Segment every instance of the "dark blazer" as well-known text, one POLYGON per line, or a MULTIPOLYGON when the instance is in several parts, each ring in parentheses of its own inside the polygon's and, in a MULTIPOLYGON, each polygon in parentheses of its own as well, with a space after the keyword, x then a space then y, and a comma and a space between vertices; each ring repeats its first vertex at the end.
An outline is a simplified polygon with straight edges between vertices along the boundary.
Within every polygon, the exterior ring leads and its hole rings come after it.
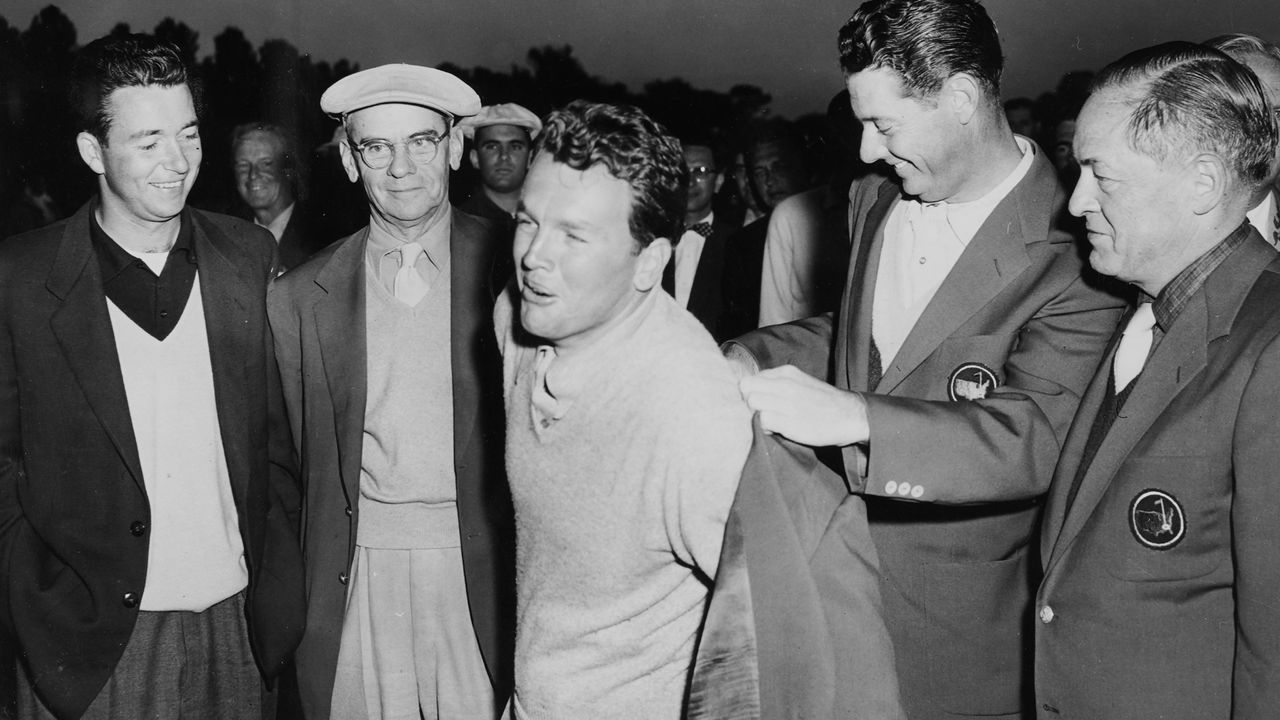
POLYGON ((770 215, 766 214, 727 237, 723 251, 724 255, 721 279, 722 309, 713 335, 719 342, 733 338, 757 328, 759 319, 760 289, 765 243, 770 215))
POLYGON ((1255 231, 1207 278, 1153 351, 1069 501, 1092 425, 1103 403, 1118 333, 1086 393, 1066 441, 1047 504, 1041 545, 1046 571, 1036 599, 1036 698, 1040 718, 1201 720, 1205 718, 1264 719, 1280 714, 1280 522, 1280 441, 1280 260, 1255 231))
MULTIPOLYGON (((704 243, 695 272, 686 309, 698 319, 714 337, 723 303, 721 283, 724 262, 724 251, 726 238, 734 231, 731 225, 717 218, 712 225, 711 234, 704 238, 704 243)), ((664 270, 663 288, 674 288, 674 271, 675 261, 673 257, 664 270)))
POLYGON ((336 235, 318 226, 311 214, 308 206, 299 201, 295 203, 294 210, 282 234, 277 247, 276 273, 280 274, 301 264, 313 254, 337 239, 336 235))
POLYGON ((491 200, 482 188, 478 188, 463 204, 455 206, 455 211, 460 210, 492 224, 494 241, 492 267, 488 274, 491 293, 496 299, 513 277, 516 269, 516 265, 513 255, 514 236, 516 229, 516 219, 491 200))
POLYGON ((895 648, 903 701, 911 720, 969 714, 1010 715, 1029 711, 1029 608, 1036 554, 1031 546, 1060 443, 1120 313, 1123 301, 1098 289, 1085 276, 1076 239, 1054 227, 1066 197, 1048 161, 1037 154, 1027 175, 992 212, 950 272, 877 383, 870 376, 872 302, 886 219, 902 192, 897 180, 874 177, 860 183, 853 197, 852 261, 839 313, 766 328, 738 340, 766 367, 790 363, 843 389, 865 393, 871 433, 869 444, 842 448, 840 459, 852 489, 864 494, 881 568, 886 619, 895 648), (994 381, 983 399, 969 400, 951 393, 977 387, 984 374, 994 381))
MULTIPOLYGON (((151 517, 99 268, 90 240, 91 202, 70 219, 0 243, 0 622, 14 635, 38 694, 59 718, 79 717, 109 678, 132 632, 138 609, 124 597, 144 593, 151 517)), ((218 418, 250 576, 247 598, 250 642, 263 675, 272 676, 284 665, 302 633, 303 609, 301 562, 296 537, 299 505, 295 468, 265 314, 265 297, 273 243, 267 232, 241 220, 188 208, 182 220, 191 223, 210 349, 218 418)))
MULTIPOLYGON (((268 302, 290 421, 299 448, 306 507, 302 539, 306 568, 308 630, 297 653, 299 690, 308 720, 328 718, 346 598, 346 582, 354 552, 366 395, 365 252, 367 228, 327 248, 273 283, 268 302)), ((462 212, 453 212, 450 243, 452 364, 454 419, 454 460, 463 560, 473 627, 498 698, 510 692, 514 638, 514 565, 513 518, 503 465, 504 425, 500 358, 492 326, 492 299, 487 280, 494 244, 487 224, 462 212)))
POLYGON ((812 451, 779 437, 765 434, 754 422, 754 439, 728 519, 717 575, 695 661, 688 712, 689 720, 749 720, 795 718, 840 718, 846 720, 903 720, 892 646, 883 620, 876 558, 862 497, 849 494, 842 478, 817 461, 812 451))

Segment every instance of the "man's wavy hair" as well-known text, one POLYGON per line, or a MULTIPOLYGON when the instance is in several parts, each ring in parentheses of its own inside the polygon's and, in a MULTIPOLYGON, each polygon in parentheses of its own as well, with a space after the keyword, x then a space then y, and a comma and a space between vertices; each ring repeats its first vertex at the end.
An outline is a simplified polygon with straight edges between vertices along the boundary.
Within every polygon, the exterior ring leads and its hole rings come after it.
POLYGON ((925 99, 935 95, 947 79, 958 73, 968 73, 982 86, 991 102, 998 103, 1004 58, 995 26, 983 6, 974 0, 870 0, 864 2, 839 32, 838 41, 841 67, 846 75, 881 68, 894 71, 901 77, 904 87, 914 98, 925 99))
POLYGON ((640 248, 646 247, 656 238, 677 239, 686 204, 688 170, 685 166, 680 142, 638 108, 625 105, 600 104, 577 100, 550 114, 537 141, 535 159, 546 153, 555 161, 583 172, 596 165, 603 165, 611 175, 628 183, 634 195, 629 220, 630 232, 640 248))
POLYGON ((85 46, 75 56, 69 89, 69 97, 77 131, 89 132, 105 145, 112 118, 108 108, 108 100, 114 91, 121 88, 150 86, 171 87, 186 85, 190 89, 198 118, 202 109, 200 86, 183 62, 176 48, 149 35, 132 34, 128 35, 109 35, 98 39, 85 46))
POLYGON ((1220 156, 1245 186, 1255 186, 1267 179, 1280 132, 1260 82, 1251 71, 1222 52, 1196 43, 1177 41, 1135 51, 1106 66, 1093 81, 1093 92, 1116 91, 1131 109, 1127 125, 1127 140, 1134 150, 1162 163, 1175 155, 1189 156, 1206 151, 1220 156))

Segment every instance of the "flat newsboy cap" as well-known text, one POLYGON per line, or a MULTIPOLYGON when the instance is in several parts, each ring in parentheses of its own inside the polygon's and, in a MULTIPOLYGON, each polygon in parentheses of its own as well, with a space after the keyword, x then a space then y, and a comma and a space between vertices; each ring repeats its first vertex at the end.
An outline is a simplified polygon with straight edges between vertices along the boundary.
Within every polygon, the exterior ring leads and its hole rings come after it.
POLYGON ((531 139, 535 138, 542 129, 542 123, 536 115, 521 105, 509 103, 484 106, 477 114, 458 123, 468 139, 474 139, 475 131, 479 128, 497 125, 510 125, 523 128, 527 130, 531 139))
POLYGON ((332 117, 341 118, 354 111, 383 103, 401 103, 423 106, 457 118, 464 118, 475 114, 481 110, 481 99, 470 86, 450 73, 427 67, 399 63, 379 66, 349 75, 337 81, 324 92, 320 102, 322 110, 332 117))

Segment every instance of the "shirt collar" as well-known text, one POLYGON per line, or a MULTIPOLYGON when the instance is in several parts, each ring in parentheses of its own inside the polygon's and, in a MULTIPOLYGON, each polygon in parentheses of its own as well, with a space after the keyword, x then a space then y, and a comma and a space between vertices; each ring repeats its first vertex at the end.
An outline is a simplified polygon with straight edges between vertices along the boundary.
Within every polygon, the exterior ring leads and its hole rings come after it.
POLYGON ((546 373, 545 390, 557 402, 557 409, 552 415, 557 419, 562 417, 572 403, 591 382, 594 377, 603 373, 611 373, 622 361, 615 355, 627 353, 628 339, 634 336, 647 317, 652 314, 661 295, 673 302, 668 294, 656 287, 649 291, 639 305, 627 316, 621 319, 589 345, 576 348, 572 354, 566 355, 548 345, 539 345, 539 352, 549 349, 556 354, 546 373))
MULTIPOLYGON (((1154 300, 1152 308, 1158 327, 1166 333, 1190 300, 1201 288, 1209 275, 1249 237, 1253 227, 1245 222, 1228 236, 1185 268, 1159 292, 1154 300)), ((1151 299, 1146 294, 1142 293, 1144 299, 1151 299)))
MULTIPOLYGON (((103 282, 109 282, 122 272, 140 261, 137 255, 132 254, 107 234, 96 221, 96 208, 90 212, 90 238, 98 259, 103 282)), ((196 265, 196 256, 192 247, 192 233, 189 212, 186 208, 181 211, 179 232, 174 244, 169 251, 170 257, 179 252, 185 254, 187 262, 196 265)))
POLYGON ((928 207, 941 207, 946 213, 948 223, 962 244, 967 246, 993 211, 1012 191, 1027 174, 1032 164, 1036 152, 1034 143, 1019 135, 1013 136, 1022 154, 1021 160, 1003 180, 980 198, 962 203, 954 203, 943 201, 936 203, 924 203, 914 198, 909 201, 928 207))
POLYGON ((291 204, 269 223, 265 225, 259 221, 255 217, 254 222, 257 226, 263 227, 270 231, 277 243, 279 243, 296 207, 296 202, 291 204))
MULTIPOLYGON (((424 255, 433 266, 438 269, 442 268, 447 254, 451 223, 451 207, 446 205, 443 216, 423 235, 416 240, 424 249, 424 255)), ((377 268, 384 258, 394 252, 398 252, 404 241, 389 234, 376 223, 370 222, 367 253, 373 267, 377 268)))

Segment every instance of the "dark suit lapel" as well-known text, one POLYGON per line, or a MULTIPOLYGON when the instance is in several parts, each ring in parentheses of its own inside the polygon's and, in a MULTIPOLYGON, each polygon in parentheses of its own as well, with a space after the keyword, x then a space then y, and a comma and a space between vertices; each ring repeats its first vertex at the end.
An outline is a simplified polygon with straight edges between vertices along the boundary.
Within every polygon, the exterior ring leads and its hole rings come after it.
MULTIPOLYGON (((1275 253, 1254 234, 1208 277, 1203 287, 1187 304, 1144 367, 1109 432, 1100 445, 1081 483, 1072 507, 1063 509, 1065 516, 1046 569, 1050 569, 1065 553, 1092 514, 1124 461, 1177 395, 1206 367, 1208 347, 1217 339, 1228 334, 1243 299, 1275 253)), ((1090 427, 1083 425, 1078 430, 1087 437, 1090 427)), ((1110 369, 1110 360, 1103 368, 1110 369)))
POLYGON ((262 382, 255 382, 247 373, 250 368, 245 359, 260 356, 262 352, 260 330, 263 319, 251 317, 252 309, 245 299, 263 295, 268 277, 251 277, 250 263, 236 263, 233 259, 238 251, 238 247, 215 226, 189 211, 185 217, 193 222, 193 247, 196 253, 206 332, 209 344, 218 420, 233 491, 238 501, 243 504, 249 483, 253 442, 249 409, 256 400, 249 394, 263 390, 262 382))
POLYGON ((1030 174, 995 208, 966 248, 913 327, 891 364, 884 368, 884 376, 876 391, 888 393, 936 350, 940 343, 951 335, 1004 289, 1015 277, 1029 266, 1019 195, 1020 188, 1032 179, 1030 174))
POLYGON ((317 328, 317 337, 335 417, 341 478, 349 492, 358 487, 367 393, 366 323, 365 314, 365 254, 368 232, 367 228, 344 241, 333 253, 314 279, 320 290, 314 297, 313 311, 317 328))
MULTIPOLYGON (((1183 310, 1146 364, 1106 436, 1099 445, 1070 508, 1065 508, 1061 531, 1054 545, 1055 561, 1083 526, 1105 493, 1121 464, 1177 394, 1206 366, 1207 311, 1203 293, 1198 293, 1183 310)), ((1093 419, 1090 415, 1088 426, 1082 424, 1080 431, 1087 437, 1093 419)), ((1110 359, 1105 378, 1102 382, 1109 382, 1110 359)))
POLYGON ((872 311, 879 260, 883 250, 885 223, 894 204, 900 196, 900 188, 896 182, 884 181, 880 186, 873 204, 859 225, 852 230, 856 243, 852 250, 852 262, 845 288, 840 330, 844 337, 836 337, 834 366, 837 387, 858 391, 874 391, 868 385, 870 351, 872 332, 872 311), (854 293, 858 293, 856 303, 848 302, 854 293))
POLYGON ((476 428, 476 417, 480 402, 480 392, 476 371, 482 364, 477 344, 480 320, 478 314, 491 307, 483 281, 487 274, 485 243, 472 231, 475 224, 454 212, 451 227, 450 247, 451 285, 450 307, 451 367, 453 381, 454 455, 455 460, 465 457, 476 428))
POLYGON ((146 491, 113 332, 95 256, 91 245, 89 219, 95 204, 89 203, 66 225, 55 262, 45 287, 63 302, 50 319, 51 328, 60 345, 66 361, 87 401, 140 489, 146 491))

